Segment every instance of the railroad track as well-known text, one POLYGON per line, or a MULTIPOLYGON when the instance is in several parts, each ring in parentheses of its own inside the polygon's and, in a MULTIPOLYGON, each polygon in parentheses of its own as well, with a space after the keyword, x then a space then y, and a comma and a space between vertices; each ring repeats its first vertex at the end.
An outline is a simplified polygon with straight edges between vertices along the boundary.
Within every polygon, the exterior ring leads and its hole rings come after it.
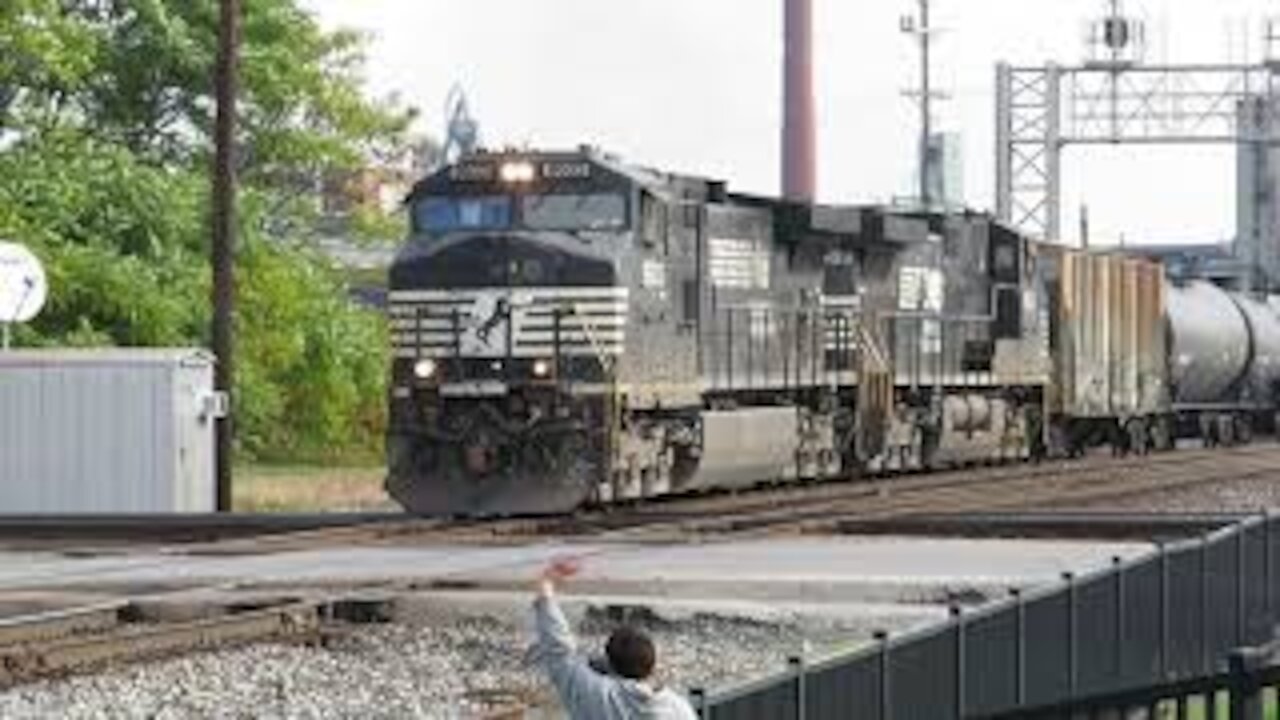
POLYGON ((120 665, 265 642, 317 643, 345 624, 384 620, 372 601, 348 598, 326 599, 287 599, 243 606, 234 603, 212 610, 207 604, 189 613, 169 611, 170 615, 150 613, 145 600, 117 600, 0 619, 0 690, 44 679, 95 672, 120 665))
POLYGON ((553 537, 626 542, 680 542, 703 538, 748 537, 756 535, 846 533, 862 523, 944 514, 968 514, 1072 504, 1118 496, 1177 489, 1211 482, 1280 476, 1280 444, 1228 449, 1190 450, 1177 453, 1121 458, 1097 457, 1032 465, 1011 465, 848 483, 829 483, 771 488, 735 495, 686 498, 604 512, 586 513, 570 518, 482 523, 460 528, 444 526, 429 534, 430 539, 444 542, 495 541, 553 537))
MULTIPOLYGON (((345 540, 365 544, 513 544, 551 540, 634 543, 666 543, 790 534, 845 534, 872 523, 892 524, 930 516, 967 515, 1060 506, 1172 490, 1215 482, 1280 476, 1280 444, 1262 444, 1240 448, 1187 450, 1175 453, 1119 458, 1095 456, 1079 460, 988 467, 849 482, 814 483, 760 488, 735 494, 684 497, 562 517, 458 522, 409 521, 346 530, 345 540)), ((1123 534, 1122 522, 1110 521, 1104 534, 1123 534)), ((1089 534, 1089 525, 1083 517, 1075 525, 1079 534, 1089 534)), ((327 535, 323 531, 309 539, 320 540, 327 535)), ((1214 521, 1202 517, 1207 528, 1214 521)))
POLYGON ((1170 541, 1208 533, 1246 520, 1256 514, 1236 512, 1196 512, 1190 513, 1090 511, 1014 510, 1010 511, 923 514, 879 520, 850 520, 840 523, 839 530, 845 534, 1029 539, 1034 538, 1108 540, 1170 541))
POLYGON ((322 531, 403 521, 407 516, 397 512, 371 512, 367 513, 299 513, 295 514, 255 513, 54 515, 0 515, 0 541, 9 546, 55 542, 93 541, 130 543, 145 542, 203 542, 270 535, 322 531))
MULTIPOLYGON (((1280 447, 1258 447, 1225 450, 1199 451, 1112 460, 1095 460, 1035 468, 1028 471, 968 476, 961 474, 913 485, 893 485, 871 498, 835 498, 824 503, 806 502, 800 507, 785 506, 761 511, 749 511, 679 524, 683 532, 696 534, 723 533, 742 535, 790 533, 840 533, 859 521, 902 519, 930 513, 974 513, 1007 509, 1023 509, 1101 500, 1113 496, 1155 492, 1227 480, 1239 480, 1270 476, 1280 477, 1280 447)), ((645 533, 655 528, 638 528, 645 533)))
MULTIPOLYGON (((896 520, 907 530, 913 518, 971 515, 1076 504, 1224 481, 1280 476, 1280 444, 1269 443, 1230 449, 1192 449, 1173 453, 1115 458, 1097 455, 1071 461, 1055 460, 1036 465, 1011 464, 846 481, 767 485, 737 492, 677 497, 558 517, 469 520, 423 519, 395 513, 352 515, 204 516, 186 517, 156 516, 81 518, 0 518, 0 539, 25 538, 25 542, 66 541, 75 552, 76 543, 100 542, 170 543, 170 551, 183 554, 234 555, 280 552, 318 547, 414 544, 519 544, 557 539, 602 542, 662 543, 775 534, 842 534, 873 526, 891 527, 896 520)), ((1103 535, 1122 531, 1114 520, 1103 535)), ((1076 529, 1087 535, 1087 523, 1080 521, 1076 529)))

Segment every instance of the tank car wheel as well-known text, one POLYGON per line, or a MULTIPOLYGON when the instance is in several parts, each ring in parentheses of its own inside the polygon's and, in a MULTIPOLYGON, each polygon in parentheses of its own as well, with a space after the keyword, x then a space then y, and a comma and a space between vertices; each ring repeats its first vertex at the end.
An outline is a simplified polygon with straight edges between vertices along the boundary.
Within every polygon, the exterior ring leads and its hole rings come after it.
POLYGON ((1133 452, 1132 438, 1129 423, 1117 421, 1108 424, 1105 430, 1106 440, 1111 449, 1111 457, 1124 457, 1133 452))
POLYGON ((1134 418, 1126 421, 1125 428, 1126 449, 1128 453, 1140 455, 1148 455, 1150 448, 1150 435, 1146 420, 1142 418, 1134 418))
POLYGON ((1238 444, 1238 438, 1236 434, 1236 426, 1234 416, 1224 414, 1216 417, 1215 421, 1217 438, 1219 445, 1230 447, 1238 444))
POLYGON ((1234 418, 1234 426, 1233 431, 1238 444, 1243 445, 1251 444, 1253 440, 1253 427, 1251 419, 1246 415, 1239 415, 1234 418))
POLYGON ((1153 419, 1150 424, 1150 429, 1151 445, 1154 451, 1159 452, 1166 452, 1174 449, 1175 443, 1173 436, 1173 432, 1170 421, 1166 418, 1161 418, 1153 419))
POLYGON ((1219 444, 1218 427, 1214 417, 1208 414, 1200 414, 1197 419, 1200 434, 1204 447, 1209 448, 1215 447, 1219 444))

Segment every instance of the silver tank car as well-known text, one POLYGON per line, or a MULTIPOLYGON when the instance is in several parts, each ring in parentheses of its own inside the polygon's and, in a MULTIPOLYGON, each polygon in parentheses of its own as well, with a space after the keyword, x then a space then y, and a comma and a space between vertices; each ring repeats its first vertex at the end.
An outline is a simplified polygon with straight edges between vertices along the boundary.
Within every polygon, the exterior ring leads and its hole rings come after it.
POLYGON ((1273 402, 1280 382, 1280 317, 1270 304, 1244 295, 1233 295, 1250 327, 1253 357, 1244 391, 1247 401, 1264 405, 1273 402))
POLYGON ((1171 337, 1170 371, 1175 402, 1185 404, 1211 404, 1221 401, 1233 386, 1240 382, 1247 372, 1250 360, 1250 328, 1238 305, 1226 292, 1206 281, 1195 281, 1182 285, 1175 284, 1168 288, 1167 303, 1171 337))
POLYGON ((1180 407, 1215 406, 1243 403, 1262 405, 1273 402, 1280 377, 1280 320, 1272 306, 1243 294, 1230 292, 1203 280, 1171 284, 1167 290, 1168 302, 1167 309, 1171 342, 1170 375, 1174 390, 1174 403, 1180 407))

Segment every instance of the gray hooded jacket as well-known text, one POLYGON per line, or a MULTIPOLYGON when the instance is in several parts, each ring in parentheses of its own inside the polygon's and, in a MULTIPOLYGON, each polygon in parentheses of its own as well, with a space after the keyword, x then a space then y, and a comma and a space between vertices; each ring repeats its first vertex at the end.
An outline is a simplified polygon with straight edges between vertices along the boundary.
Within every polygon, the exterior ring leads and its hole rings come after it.
POLYGON ((569 717, 575 720, 697 720, 697 716, 684 698, 668 689, 657 689, 644 682, 605 675, 598 672, 576 653, 575 643, 568 623, 554 599, 540 596, 534 606, 538 643, 534 660, 545 670, 556 689, 569 717))

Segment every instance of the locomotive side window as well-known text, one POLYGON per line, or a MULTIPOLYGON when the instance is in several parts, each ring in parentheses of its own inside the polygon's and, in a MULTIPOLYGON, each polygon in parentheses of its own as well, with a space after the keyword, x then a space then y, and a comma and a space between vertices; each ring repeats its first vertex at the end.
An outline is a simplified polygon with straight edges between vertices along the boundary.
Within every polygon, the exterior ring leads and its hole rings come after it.
POLYGON ((512 202, 509 196, 480 196, 476 197, 429 197, 418 202, 414 207, 414 226, 421 231, 441 233, 463 230, 492 230, 509 228, 512 223, 512 202))
POLYGON ((641 193, 641 237, 644 243, 651 247, 661 245, 664 254, 669 254, 669 246, 667 212, 667 206, 647 193, 641 193))
POLYGON ((531 229, 542 230, 620 230, 628 225, 628 204, 625 197, 618 193, 596 193, 592 194, 561 194, 528 196, 523 199, 522 208, 523 224, 531 229))
POLYGON ((682 322, 687 326, 696 326, 700 318, 699 282, 695 279, 687 279, 682 284, 682 322))

